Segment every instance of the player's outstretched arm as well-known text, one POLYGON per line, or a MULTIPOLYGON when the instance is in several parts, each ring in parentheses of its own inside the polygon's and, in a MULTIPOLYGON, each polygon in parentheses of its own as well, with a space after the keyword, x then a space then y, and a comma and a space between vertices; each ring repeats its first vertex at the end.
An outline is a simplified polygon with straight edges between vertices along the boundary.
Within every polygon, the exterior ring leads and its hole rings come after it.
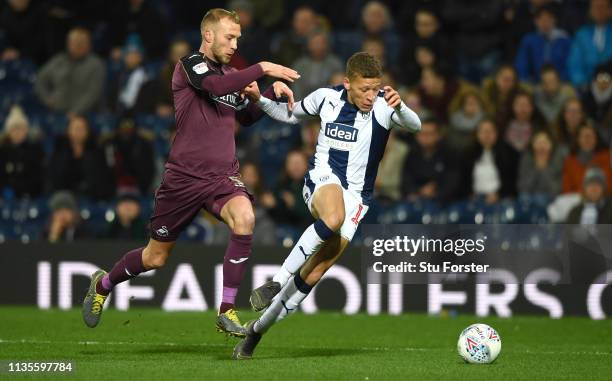
POLYGON ((384 86, 385 95, 385 99, 388 105, 394 110, 391 114, 391 121, 398 126, 409 130, 413 132, 418 132, 421 128, 421 122, 417 114, 412 110, 402 101, 398 92, 389 86, 384 86))
MULTIPOLYGON (((236 118, 241 125, 245 127, 251 125, 260 119, 265 113, 260 108, 249 94, 258 94, 260 91, 256 82, 253 82, 245 88, 240 94, 245 95, 250 99, 248 99, 246 108, 236 111, 236 118)), ((275 93, 276 81, 275 84, 264 91, 262 95, 260 95, 274 100, 275 93)))
POLYGON ((223 96, 231 93, 240 91, 254 81, 265 75, 286 80, 292 82, 300 77, 298 73, 294 70, 283 66, 264 61, 250 66, 242 70, 235 71, 221 75, 218 74, 208 68, 206 62, 202 62, 201 56, 197 55, 192 56, 181 59, 184 71, 191 86, 199 90, 206 91, 216 96, 223 96))
POLYGON ((412 132, 417 132, 421 130, 421 122, 417 114, 412 110, 405 104, 402 101, 399 106, 394 109, 394 113, 392 114, 391 119, 394 123, 400 127, 410 130, 412 132))
POLYGON ((256 84, 252 84, 246 87, 243 91, 244 94, 248 96, 250 100, 256 103, 258 107, 272 118, 279 121, 292 124, 296 124, 307 117, 308 115, 301 107, 293 108, 294 102, 293 92, 291 90, 287 85, 282 82, 278 81, 272 85, 274 93, 277 99, 286 96, 289 102, 280 102, 272 100, 271 99, 260 94, 256 84))
POLYGON ((256 104, 268 115, 272 118, 279 121, 292 124, 298 124, 309 116, 299 107, 292 111, 289 110, 288 103, 282 102, 277 102, 270 99, 262 96, 256 104))
POLYGON ((280 65, 265 61, 259 63, 265 75, 284 80, 291 82, 295 80, 301 78, 298 72, 290 68, 280 65))
POLYGON ((223 96, 231 93, 240 91, 246 86, 264 75, 261 65, 255 64, 244 69, 231 72, 224 75, 220 75, 205 68, 199 70, 207 70, 202 74, 198 75, 194 74, 194 70, 189 69, 184 66, 188 78, 191 85, 196 89, 206 91, 216 96, 223 96))

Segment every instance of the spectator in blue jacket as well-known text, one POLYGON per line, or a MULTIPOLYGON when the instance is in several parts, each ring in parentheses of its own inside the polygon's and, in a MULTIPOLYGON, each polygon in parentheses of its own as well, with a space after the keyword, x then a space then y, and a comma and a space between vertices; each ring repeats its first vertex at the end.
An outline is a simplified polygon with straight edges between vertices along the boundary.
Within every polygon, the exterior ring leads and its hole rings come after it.
POLYGON ((520 80, 533 83, 538 83, 541 69, 544 64, 551 64, 556 68, 563 80, 567 80, 566 60, 570 50, 571 42, 566 32, 556 27, 556 16, 553 10, 550 6, 542 6, 536 12, 534 19, 537 30, 526 35, 521 40, 518 52, 515 59, 515 66, 519 76, 520 80))
POLYGON ((585 26, 579 29, 574 38, 568 60, 568 67, 570 78, 573 84, 583 90, 587 87, 597 65, 612 58, 612 0, 591 0, 590 9, 590 14, 595 24, 585 26))

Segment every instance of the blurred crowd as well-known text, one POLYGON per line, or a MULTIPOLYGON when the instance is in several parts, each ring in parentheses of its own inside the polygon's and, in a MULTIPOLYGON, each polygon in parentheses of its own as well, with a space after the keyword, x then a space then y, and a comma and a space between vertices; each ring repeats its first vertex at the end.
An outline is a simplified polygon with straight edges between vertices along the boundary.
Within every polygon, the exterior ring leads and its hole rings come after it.
MULTIPOLYGON (((185 0, 69 1, 5 0, 0 7, 0 118, 4 121, 0 142, 0 241, 30 231, 31 239, 70 240, 80 237, 139 239, 146 237, 146 224, 152 201, 175 130, 170 80, 177 60, 200 47, 199 23, 206 10, 217 6, 237 11, 243 32, 231 64, 240 69, 264 60, 298 69, 302 78, 292 86, 298 100, 320 87, 342 84, 345 60, 356 51, 367 51, 382 60, 385 70, 383 84, 399 89, 405 102, 422 117, 422 131, 415 135, 393 130, 376 181, 376 204, 369 221, 410 222, 410 216, 382 217, 399 209, 424 204, 446 218, 416 220, 420 222, 469 222, 473 216, 453 218, 449 210, 469 210, 506 205, 546 208, 545 221, 579 223, 612 223, 612 204, 607 200, 612 188, 612 0, 450 0, 322 1, 243 0, 198 2, 185 0), (37 206, 36 222, 13 218, 13 211, 25 204, 37 206)), ((250 127, 236 126, 236 142, 243 180, 256 197, 257 240, 268 245, 298 234, 311 218, 300 196, 309 156, 314 152, 319 126, 317 121, 295 127, 264 118, 250 127)), ((227 233, 211 216, 201 215, 191 231, 193 239, 221 243, 227 233)), ((503 218, 496 222, 535 222, 527 217, 523 220, 503 218)))

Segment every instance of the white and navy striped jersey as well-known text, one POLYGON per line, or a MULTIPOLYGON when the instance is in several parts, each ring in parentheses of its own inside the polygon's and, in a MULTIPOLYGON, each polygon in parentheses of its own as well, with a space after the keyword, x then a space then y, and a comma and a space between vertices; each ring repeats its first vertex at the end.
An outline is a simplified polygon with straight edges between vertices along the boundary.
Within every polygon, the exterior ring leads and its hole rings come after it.
MULTIPOLYGON (((307 96, 295 105, 292 117, 282 116, 280 104, 266 100, 265 105, 260 101, 260 107, 273 118, 288 122, 295 122, 307 115, 320 117, 321 124, 316 151, 309 164, 309 170, 316 169, 329 170, 339 178, 344 188, 360 194, 364 205, 368 205, 372 197, 375 180, 380 162, 383 156, 391 127, 397 126, 416 130, 420 130, 420 122, 415 113, 403 104, 401 109, 408 113, 409 125, 401 125, 403 119, 398 117, 394 109, 389 106, 384 98, 384 91, 380 91, 371 111, 363 113, 347 99, 347 91, 341 85, 331 88, 320 88, 307 96)), ((314 185, 306 174, 306 186, 314 185)))
MULTIPOLYGON (((342 85, 334 88, 321 88, 312 93, 302 100, 296 107, 301 107, 307 114, 320 116, 321 122, 321 129, 319 133, 316 151, 310 162, 310 169, 319 168, 330 169, 340 180, 344 188, 354 191, 361 195, 363 203, 368 205, 372 195, 379 164, 383 156, 391 127, 394 123, 391 117, 394 111, 387 103, 384 98, 384 91, 380 91, 371 111, 364 113, 347 100, 347 92, 342 85)), ((306 182, 310 180, 307 175, 306 182)))

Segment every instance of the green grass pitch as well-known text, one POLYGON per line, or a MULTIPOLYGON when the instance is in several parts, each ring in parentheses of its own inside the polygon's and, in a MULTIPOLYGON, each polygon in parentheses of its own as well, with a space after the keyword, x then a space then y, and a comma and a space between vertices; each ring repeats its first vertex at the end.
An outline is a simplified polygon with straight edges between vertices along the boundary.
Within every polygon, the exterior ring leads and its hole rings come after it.
MULTIPOLYGON (((80 311, 42 311, 28 307, 4 307, 0 308, 0 360, 71 360, 75 362, 75 372, 68 379, 99 380, 274 380, 307 379, 348 380, 461 379, 468 380, 575 379, 612 380, 612 320, 592 321, 585 318, 565 318, 557 321, 542 317, 478 318, 471 316, 440 318, 417 314, 371 316, 361 315, 346 316, 336 313, 321 313, 314 315, 295 314, 273 327, 262 340, 253 361, 234 361, 229 358, 237 339, 227 338, 214 330, 214 313, 172 313, 151 309, 133 309, 128 312, 106 311, 100 326, 95 329, 86 328, 81 320, 80 311), (467 365, 460 360, 455 348, 458 335, 463 328, 477 321, 489 324, 498 330, 502 339, 502 351, 496 362, 490 365, 467 365)), ((0 379, 26 379, 40 377, 27 375, 9 376, 0 373, 0 379)), ((243 320, 255 317, 254 313, 242 312, 243 320)), ((58 375, 46 377, 57 379, 58 375)))

